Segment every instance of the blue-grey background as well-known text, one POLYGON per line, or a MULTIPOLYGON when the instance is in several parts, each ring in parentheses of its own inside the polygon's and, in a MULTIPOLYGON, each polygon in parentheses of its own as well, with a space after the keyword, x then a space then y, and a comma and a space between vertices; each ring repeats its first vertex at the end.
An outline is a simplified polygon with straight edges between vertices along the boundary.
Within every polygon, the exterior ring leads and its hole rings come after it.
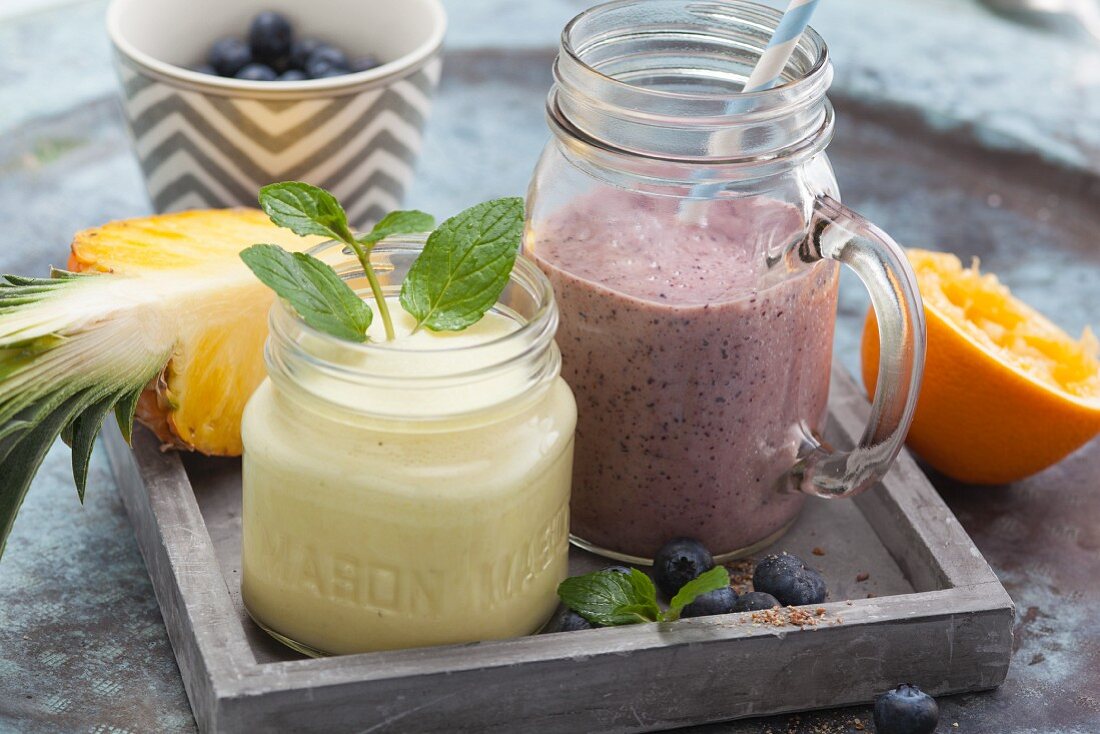
MULTIPOLYGON (((1100 255, 1089 203, 1100 201, 1100 48, 1083 34, 1030 28, 968 0, 832 0, 822 4, 816 24, 832 46, 840 117, 833 157, 847 199, 905 243, 979 255, 1021 295, 1073 332, 1100 325, 1100 255)), ((191 732, 194 725, 149 581, 103 455, 94 458, 85 506, 79 506, 70 479, 67 450, 60 446, 50 455, 26 502, 0 567, 0 732, 191 732)), ((0 270, 33 275, 65 261, 70 233, 115 218, 146 214, 149 209, 118 113, 101 0, 0 0, 0 270)), ((1100 451, 1095 443, 1030 484, 999 490, 967 490, 936 481, 1020 605, 1018 649, 1008 683, 996 693, 947 699, 942 732, 1100 732, 1100 657, 1095 580, 1100 571, 1100 510, 1095 500, 1100 451)), ((451 19, 447 69, 409 205, 444 215, 493 196, 521 194, 547 135, 541 106, 560 27, 588 0, 445 0, 451 19)), ((850 731, 861 709, 706 728, 708 732, 850 731)), ((844 282, 837 357, 852 369, 864 301, 857 283, 844 282)))

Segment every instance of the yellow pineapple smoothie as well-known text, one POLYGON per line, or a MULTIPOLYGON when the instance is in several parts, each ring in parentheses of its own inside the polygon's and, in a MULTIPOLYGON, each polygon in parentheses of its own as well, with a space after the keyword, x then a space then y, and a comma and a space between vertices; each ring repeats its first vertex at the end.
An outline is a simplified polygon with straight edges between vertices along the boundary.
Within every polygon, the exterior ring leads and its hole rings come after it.
POLYGON ((513 281, 529 279, 528 288, 514 291, 510 308, 500 307, 463 332, 412 331, 414 323, 393 297, 389 301, 398 339, 386 343, 377 308, 368 345, 345 343, 309 330, 282 303, 275 306, 267 355, 270 377, 252 397, 244 415, 243 598, 252 618, 277 637, 307 652, 339 654, 510 637, 537 632, 557 607, 556 588, 567 572, 568 510, 576 410, 572 394, 560 376, 560 357, 552 340, 557 318, 548 286, 525 260, 513 271, 513 281))

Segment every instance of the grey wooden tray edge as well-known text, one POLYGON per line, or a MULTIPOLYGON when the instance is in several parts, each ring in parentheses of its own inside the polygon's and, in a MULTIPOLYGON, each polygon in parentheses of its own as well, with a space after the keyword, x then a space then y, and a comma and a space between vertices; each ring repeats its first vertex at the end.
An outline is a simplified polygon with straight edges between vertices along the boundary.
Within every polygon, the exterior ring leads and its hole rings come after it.
POLYGON ((192 710, 201 731, 218 731, 214 727, 216 703, 233 692, 221 688, 222 676, 228 672, 230 680, 237 678, 239 656, 248 654, 242 640, 230 634, 228 622, 236 623, 236 617, 203 519, 178 453, 162 452, 155 435, 135 425, 132 450, 113 421, 104 425, 104 445, 152 583, 192 710), (179 491, 182 482, 187 491, 179 491))
MULTIPOLYGON (((996 687, 1007 674, 1014 606, 991 570, 910 457, 904 453, 883 486, 855 500, 874 527, 893 529, 880 539, 911 578, 918 594, 826 604, 830 616, 844 616, 843 625, 817 627, 812 642, 799 632, 739 625, 722 618, 693 620, 662 629, 648 626, 438 648, 255 665, 250 658, 235 611, 179 456, 159 453, 155 438, 141 430, 130 452, 115 429, 106 435, 110 458, 154 585, 197 721, 204 731, 238 731, 259 720, 291 728, 304 727, 319 708, 339 710, 346 725, 382 716, 382 731, 391 715, 411 726, 433 717, 454 724, 461 722, 462 690, 506 682, 514 691, 527 693, 532 704, 481 720, 486 730, 522 718, 552 730, 642 731, 663 727, 867 701, 876 691, 829 684, 845 677, 831 674, 816 683, 804 673, 796 696, 778 688, 766 708, 757 706, 761 691, 749 691, 700 706, 691 701, 714 701, 704 689, 692 697, 690 680, 677 688, 679 703, 657 695, 635 702, 636 686, 617 672, 626 656, 641 652, 650 664, 631 666, 643 670, 684 649, 715 665, 720 658, 774 657, 782 639, 784 657, 794 662, 825 644, 848 648, 872 624, 875 638, 894 636, 926 641, 908 654, 909 668, 931 665, 959 651, 979 655, 977 676, 925 682, 935 694, 996 687), (553 699, 575 695, 575 665, 583 659, 588 674, 602 670, 629 701, 604 694, 601 709, 586 708, 580 700, 569 700, 570 713, 554 710, 553 699), (435 691, 431 701, 411 708, 407 701, 427 690, 435 691), (934 639, 948 629, 946 646, 934 639)), ((834 370, 831 440, 842 445, 862 431, 867 406, 848 376, 834 370)), ((897 677, 917 671, 897 670, 897 677)))

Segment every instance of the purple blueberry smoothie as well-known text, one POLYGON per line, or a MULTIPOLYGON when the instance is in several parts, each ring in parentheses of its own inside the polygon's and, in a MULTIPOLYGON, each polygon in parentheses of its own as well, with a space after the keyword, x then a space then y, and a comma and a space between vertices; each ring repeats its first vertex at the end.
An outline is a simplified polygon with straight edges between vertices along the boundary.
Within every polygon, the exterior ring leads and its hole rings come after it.
POLYGON ((802 424, 814 431, 824 428, 837 292, 836 263, 766 267, 767 255, 778 255, 805 232, 797 209, 767 198, 713 202, 702 216, 680 217, 676 200, 622 191, 605 191, 575 200, 546 220, 534 222, 527 247, 553 283, 562 316, 557 340, 563 354, 563 375, 576 394, 579 414, 571 512, 572 534, 592 545, 614 553, 649 559, 671 537, 697 537, 717 556, 744 549, 784 529, 798 513, 804 497, 779 491, 785 476, 797 459, 802 424))

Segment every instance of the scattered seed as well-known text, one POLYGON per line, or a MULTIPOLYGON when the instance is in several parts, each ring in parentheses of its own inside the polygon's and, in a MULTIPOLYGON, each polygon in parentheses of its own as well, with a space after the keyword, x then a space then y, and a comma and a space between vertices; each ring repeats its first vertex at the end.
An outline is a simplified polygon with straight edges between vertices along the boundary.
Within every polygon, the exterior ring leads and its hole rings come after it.
POLYGON ((864 582, 870 578, 870 574, 867 572, 860 572, 856 577, 856 582, 864 582))

